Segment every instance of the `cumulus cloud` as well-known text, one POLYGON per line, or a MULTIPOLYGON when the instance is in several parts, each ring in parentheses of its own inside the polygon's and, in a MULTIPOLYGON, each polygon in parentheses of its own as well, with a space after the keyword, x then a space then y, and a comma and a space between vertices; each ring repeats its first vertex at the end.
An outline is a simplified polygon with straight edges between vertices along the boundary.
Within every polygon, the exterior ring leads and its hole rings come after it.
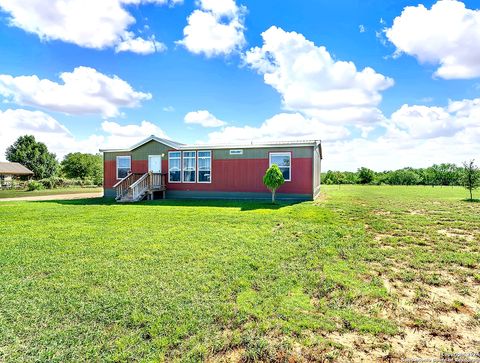
POLYGON ((360 166, 365 166, 378 170, 392 169, 410 166, 417 167, 425 167, 434 163, 451 162, 459 164, 465 160, 476 159, 480 158, 480 122, 480 98, 448 102, 448 106, 442 107, 436 106, 430 107, 415 105, 404 105, 397 110, 384 123, 385 132, 379 137, 372 139, 363 139, 339 140, 331 142, 327 141, 324 145, 325 163, 325 169, 339 169, 354 170, 360 166))
POLYGON ((4 111, 0 111, 0 160, 4 160, 7 147, 13 143, 18 137, 28 134, 34 135, 38 141, 44 142, 50 150, 56 154, 58 159, 61 160, 63 156, 71 152, 80 152, 97 153, 100 148, 123 148, 131 146, 153 134, 160 137, 167 137, 164 131, 158 126, 148 121, 143 121, 139 124, 135 124, 121 125, 113 121, 104 121, 101 126, 101 133, 93 134, 85 138, 80 139, 73 136, 66 126, 51 116, 41 111, 33 111, 22 109, 8 109, 4 111))
POLYGON ((156 52, 161 52, 166 50, 167 48, 163 43, 156 41, 154 36, 150 37, 149 39, 145 39, 140 37, 134 37, 133 33, 128 33, 124 40, 116 45, 115 50, 117 53, 122 52, 128 52, 128 51, 144 55, 156 52))
POLYGON ((247 9, 242 6, 237 6, 234 0, 199 0, 199 9, 194 10, 189 16, 187 20, 188 24, 184 29, 184 38, 176 43, 183 45, 191 52, 197 54, 203 54, 209 57, 221 55, 227 55, 239 50, 245 45, 244 29, 244 15, 247 9))
POLYGON ((281 96, 285 109, 301 113, 327 123, 371 123, 381 121, 382 116, 377 107, 381 100, 381 92, 394 84, 393 80, 378 73, 368 66, 359 72, 353 62, 335 61, 325 47, 316 45, 301 34, 294 32, 287 32, 280 28, 273 26, 263 33, 263 47, 255 47, 246 52, 244 59, 246 63, 264 77, 264 82, 278 91, 281 96))
POLYGON ((344 138, 349 135, 349 130, 342 126, 327 125, 317 120, 305 117, 299 113, 280 113, 263 122, 259 127, 247 126, 242 127, 232 126, 226 127, 219 131, 213 132, 208 135, 210 143, 249 143, 253 141, 295 140, 309 139, 320 139, 335 140, 344 138))
POLYGON ((239 127, 229 126, 208 135, 208 143, 230 144, 280 140, 322 139, 324 157, 323 170, 355 170, 362 165, 377 170, 395 169, 409 166, 424 167, 434 163, 453 162, 458 164, 467 159, 480 158, 480 123, 480 98, 455 101, 450 101, 445 107, 435 106, 430 107, 419 105, 403 105, 388 118, 384 119, 380 125, 370 126, 354 125, 360 131, 361 137, 352 137, 352 127, 348 125, 331 125, 298 113, 281 113, 267 120, 258 127, 250 126, 239 127), (369 136, 375 129, 375 137, 369 136))
POLYGON ((166 138, 167 136, 161 128, 154 124, 148 121, 143 120, 139 125, 134 124, 126 125, 120 125, 119 123, 112 121, 102 121, 102 130, 111 135, 116 137, 139 138, 145 138, 149 136, 154 135, 159 137, 166 138))
POLYGON ((149 41, 133 35, 127 30, 135 23, 135 19, 127 9, 126 5, 139 5, 147 3, 153 3, 163 5, 174 5, 182 1, 174 0, 69 0, 50 0, 47 7, 44 0, 0 0, 0 8, 9 15, 9 24, 31 33, 38 35, 40 39, 47 41, 58 40, 87 48, 102 49, 110 47, 116 47, 122 51, 130 51, 142 54, 146 54, 163 49, 157 41, 157 46, 148 48, 140 43, 149 41))
POLYGON ((69 130, 57 120, 45 113, 40 111, 31 111, 23 109, 8 109, 4 111, 0 111, 0 160, 5 159, 5 152, 8 146, 12 144, 19 137, 28 134, 34 135, 38 141, 44 142, 50 150, 54 152, 60 158, 69 152, 77 151, 94 152, 98 151, 97 147, 104 138, 93 135, 89 138, 84 140, 76 140, 69 130))
POLYGON ((200 125, 204 127, 220 127, 226 125, 226 122, 222 121, 217 118, 207 110, 200 110, 198 111, 193 111, 186 114, 184 118, 185 123, 190 124, 196 124, 200 125))
POLYGON ((456 0, 440 0, 429 9, 422 5, 405 7, 400 16, 396 17, 392 26, 385 31, 387 39, 396 46, 396 56, 404 53, 416 57, 420 63, 430 63, 440 65, 436 71, 435 76, 446 79, 468 79, 480 76, 480 10, 467 9, 464 3, 456 0))
POLYGON ((48 110, 78 115, 93 114, 101 114, 108 117, 116 116, 120 113, 119 109, 125 107, 130 108, 139 106, 142 101, 152 99, 152 94, 135 91, 130 84, 116 76, 111 77, 103 74, 92 68, 86 67, 77 67, 71 72, 60 73, 60 79, 64 82, 62 84, 46 79, 39 79, 36 75, 14 77, 10 75, 0 75, 0 94, 18 104, 42 108, 48 110))

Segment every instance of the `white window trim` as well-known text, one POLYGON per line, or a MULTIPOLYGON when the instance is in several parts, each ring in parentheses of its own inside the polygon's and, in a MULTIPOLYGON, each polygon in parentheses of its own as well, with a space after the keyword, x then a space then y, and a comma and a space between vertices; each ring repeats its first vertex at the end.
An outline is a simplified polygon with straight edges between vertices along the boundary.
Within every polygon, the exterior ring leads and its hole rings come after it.
POLYGON ((183 173, 183 167, 182 162, 183 164, 182 157, 182 152, 180 151, 169 151, 168 154, 168 182, 171 183, 182 183, 183 173), (178 158, 176 157, 172 159, 176 159, 180 160, 180 180, 178 181, 171 181, 170 178, 170 154, 176 152, 180 153, 180 157, 178 158))
POLYGON ((197 152, 193 150, 184 150, 186 151, 182 151, 181 171, 181 177, 182 183, 193 184, 195 184, 197 181, 196 175, 197 173, 197 152), (183 160, 185 159, 183 154, 188 152, 192 152, 196 155, 194 155, 193 159, 195 163, 194 167, 195 169, 195 181, 185 181, 184 178, 184 167, 183 160))
MULTIPOLYGON (((212 154, 211 150, 201 150, 198 152, 209 152, 210 154, 210 158, 209 156, 210 162, 210 181, 200 181, 199 176, 199 165, 198 160, 197 161, 197 182, 203 184, 208 184, 212 183, 212 154)), ((199 159, 202 158, 207 158, 205 157, 199 157, 197 151, 197 159, 199 159)))
POLYGON ((290 152, 270 152, 269 155, 269 167, 273 166, 272 165, 272 156, 283 156, 288 155, 290 159, 290 166, 288 167, 290 171, 290 177, 289 179, 285 179, 285 182, 291 182, 292 180, 292 153, 290 152))
POLYGON ((119 158, 129 158, 129 169, 131 173, 131 156, 129 155, 122 155, 120 156, 116 156, 116 176, 117 180, 120 180, 124 178, 119 178, 118 174, 119 166, 119 158))

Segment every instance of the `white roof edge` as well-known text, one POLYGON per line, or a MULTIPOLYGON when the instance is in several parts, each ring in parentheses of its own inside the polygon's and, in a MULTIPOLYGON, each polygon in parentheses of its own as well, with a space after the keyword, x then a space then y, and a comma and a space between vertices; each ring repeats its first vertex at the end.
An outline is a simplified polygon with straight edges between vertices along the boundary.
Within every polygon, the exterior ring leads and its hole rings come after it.
POLYGON ((250 148, 273 147, 288 147, 315 146, 320 144, 322 140, 303 140, 281 141, 274 141, 258 143, 242 144, 217 144, 219 145, 211 144, 183 144, 170 140, 157 137, 153 135, 128 148, 120 149, 100 149, 99 152, 129 152, 153 140, 164 144, 178 150, 201 149, 232 149, 237 148, 241 149, 250 148))
POLYGON ((119 149, 101 149, 98 151, 103 152, 126 152, 131 151, 151 141, 156 141, 164 144, 173 148, 178 148, 182 146, 183 146, 183 144, 170 140, 162 138, 160 138, 154 135, 152 135, 134 145, 129 148, 119 149))

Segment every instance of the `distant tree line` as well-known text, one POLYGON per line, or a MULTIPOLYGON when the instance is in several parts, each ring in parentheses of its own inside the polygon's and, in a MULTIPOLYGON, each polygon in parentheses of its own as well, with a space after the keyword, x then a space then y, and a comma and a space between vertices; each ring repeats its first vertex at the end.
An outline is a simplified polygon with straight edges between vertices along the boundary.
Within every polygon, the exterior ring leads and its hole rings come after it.
POLYGON ((103 180, 103 160, 100 154, 79 153, 79 152, 67 154, 60 163, 58 161, 55 154, 50 152, 45 144, 36 140, 34 136, 30 135, 26 135, 18 138, 12 145, 7 148, 5 155, 7 160, 11 162, 17 162, 28 168, 34 173, 33 180, 28 184, 29 189, 51 188, 73 186, 94 186, 101 185, 103 180))
POLYGON ((365 167, 360 168, 355 172, 328 171, 322 174, 322 180, 324 184, 361 184, 384 185, 415 185, 438 186, 465 186, 465 180, 466 166, 461 167, 450 163, 445 163, 441 164, 436 164, 427 168, 413 168, 409 167, 401 169, 389 171, 376 172, 365 167))

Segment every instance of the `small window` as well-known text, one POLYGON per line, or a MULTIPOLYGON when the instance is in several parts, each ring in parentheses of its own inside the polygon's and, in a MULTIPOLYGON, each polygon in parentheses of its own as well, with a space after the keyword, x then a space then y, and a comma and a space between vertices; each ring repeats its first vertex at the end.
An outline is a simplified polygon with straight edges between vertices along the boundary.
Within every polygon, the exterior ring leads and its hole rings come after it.
POLYGON ((291 181, 291 153, 289 152, 286 152, 282 153, 270 153, 270 160, 269 162, 270 166, 274 164, 278 165, 284 177, 285 181, 291 181))
POLYGON ((198 154, 198 182, 201 183, 210 183, 211 181, 211 151, 199 151, 198 154))
POLYGON ((131 157, 129 156, 117 156, 116 160, 117 174, 117 179, 122 179, 124 178, 130 173, 131 169, 131 157))
POLYGON ((168 180, 170 183, 175 182, 181 182, 181 152, 169 152, 168 154, 169 172, 169 176, 168 180))
POLYGON ((195 183, 196 179, 196 152, 194 151, 184 151, 183 154, 183 182, 188 183, 195 183))
POLYGON ((243 155, 243 150, 239 149, 237 150, 230 150, 229 153, 231 155, 243 155))

